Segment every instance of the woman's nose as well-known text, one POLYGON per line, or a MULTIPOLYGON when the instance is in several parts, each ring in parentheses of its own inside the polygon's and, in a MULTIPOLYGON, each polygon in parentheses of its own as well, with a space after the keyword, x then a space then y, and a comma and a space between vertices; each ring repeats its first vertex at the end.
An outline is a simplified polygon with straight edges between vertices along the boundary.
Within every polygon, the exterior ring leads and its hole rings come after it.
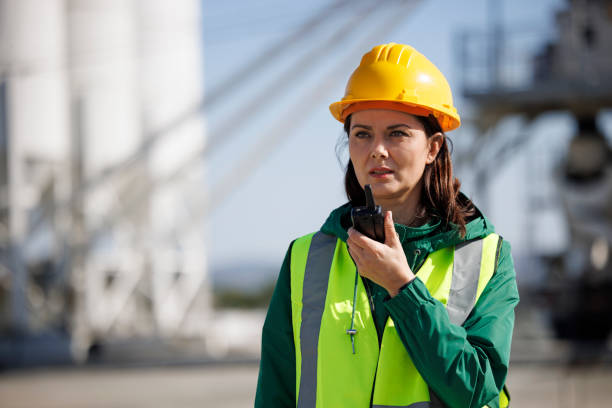
POLYGON ((388 157, 388 152, 386 147, 383 141, 375 141, 375 143, 372 148, 371 155, 372 158, 384 158, 388 157))

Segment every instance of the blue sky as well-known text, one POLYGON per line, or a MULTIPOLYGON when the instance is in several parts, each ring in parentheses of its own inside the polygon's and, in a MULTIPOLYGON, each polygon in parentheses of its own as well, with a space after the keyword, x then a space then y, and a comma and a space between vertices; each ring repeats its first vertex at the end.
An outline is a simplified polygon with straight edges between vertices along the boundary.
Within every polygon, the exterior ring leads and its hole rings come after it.
MULTIPOLYGON (((486 29, 488 0, 454 1, 430 0, 421 2, 412 12, 404 11, 405 17, 394 30, 375 39, 351 59, 347 53, 377 22, 376 17, 360 19, 356 32, 339 44, 326 42, 326 36, 347 22, 351 12, 342 13, 318 34, 308 38, 293 50, 273 62, 270 69, 210 111, 207 117, 209 134, 228 118, 235 121, 235 129, 231 129, 231 139, 208 160, 207 187, 214 187, 216 182, 239 162, 252 145, 280 120, 285 120, 284 113, 298 102, 303 102, 303 114, 294 115, 295 125, 274 143, 250 158, 257 166, 210 217, 206 226, 211 267, 241 263, 268 263, 280 265, 288 245, 292 239, 318 229, 332 209, 345 202, 342 186, 343 175, 335 155, 335 145, 341 133, 341 125, 329 114, 328 105, 342 96, 346 81, 362 55, 374 45, 391 41, 410 44, 428 57, 446 75, 453 90, 456 104, 463 118, 468 119, 469 106, 461 96, 457 60, 457 40, 459 32, 466 29, 486 29), (252 119, 230 116, 247 100, 277 78, 312 46, 333 47, 333 51, 308 74, 296 76, 291 86, 275 97, 262 99, 263 112, 252 119), (317 101, 300 100, 301 96, 329 79, 332 84, 317 101), (336 78, 326 73, 345 58, 352 60, 336 78)), ((303 21, 330 1, 291 2, 275 0, 252 2, 221 2, 205 0, 204 4, 204 73, 207 90, 226 78, 230 73, 273 43, 287 37, 303 21)), ((528 153, 514 159, 495 174, 484 210, 504 237, 512 242, 515 254, 524 250, 524 218, 525 170, 528 153)), ((532 33, 538 42, 554 31, 554 11, 565 5, 563 0, 507 1, 500 2, 503 26, 532 33)), ((545 118, 535 125, 557 134, 562 145, 573 131, 571 121, 545 118)), ((459 149, 467 145, 474 135, 467 126, 449 134, 459 149)), ((471 196, 476 191, 470 180, 469 169, 462 170, 458 176, 464 176, 464 190, 471 196)), ((510 121, 505 132, 517 131, 517 124, 510 121)), ((553 216, 549 223, 560 224, 553 216)), ((564 245, 562 237, 555 245, 564 245)))

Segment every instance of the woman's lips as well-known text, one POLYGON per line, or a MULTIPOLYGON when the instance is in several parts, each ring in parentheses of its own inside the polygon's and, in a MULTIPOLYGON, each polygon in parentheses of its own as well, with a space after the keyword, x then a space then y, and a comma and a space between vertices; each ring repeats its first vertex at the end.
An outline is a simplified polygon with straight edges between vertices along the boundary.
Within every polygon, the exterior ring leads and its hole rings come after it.
POLYGON ((377 167, 370 170, 369 173, 370 176, 376 178, 385 178, 390 177, 393 172, 391 169, 384 167, 377 167))

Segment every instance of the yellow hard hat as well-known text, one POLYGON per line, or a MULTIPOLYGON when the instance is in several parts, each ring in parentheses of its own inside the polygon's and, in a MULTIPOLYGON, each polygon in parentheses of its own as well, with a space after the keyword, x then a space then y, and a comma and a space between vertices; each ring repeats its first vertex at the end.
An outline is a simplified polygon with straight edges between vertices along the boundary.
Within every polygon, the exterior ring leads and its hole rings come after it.
POLYGON ((392 43, 377 46, 363 56, 360 64, 350 77, 342 100, 331 104, 329 108, 333 116, 342 123, 350 113, 363 109, 382 108, 405 111, 420 116, 427 116, 432 113, 438 121, 443 131, 450 131, 460 126, 460 118, 454 105, 449 84, 443 74, 423 55, 410 46, 392 43))

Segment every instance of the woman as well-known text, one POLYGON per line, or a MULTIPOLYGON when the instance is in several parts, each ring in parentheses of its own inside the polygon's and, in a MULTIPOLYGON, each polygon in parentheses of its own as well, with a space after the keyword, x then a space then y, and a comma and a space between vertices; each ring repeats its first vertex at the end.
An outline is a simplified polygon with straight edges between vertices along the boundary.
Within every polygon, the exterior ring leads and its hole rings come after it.
POLYGON ((445 133, 458 127, 460 123, 446 79, 429 60, 409 46, 392 43, 378 46, 366 54, 349 80, 344 98, 329 107, 334 117, 345 124, 350 156, 344 181, 349 202, 333 211, 318 232, 293 240, 285 258, 263 328, 262 353, 255 407, 459 407, 508 406, 508 399, 504 387, 508 367, 514 315, 518 294, 509 244, 494 233, 493 226, 459 189, 459 182, 454 178, 445 133), (365 204, 364 186, 368 184, 384 212, 384 242, 377 242, 351 227, 351 209, 365 204))

